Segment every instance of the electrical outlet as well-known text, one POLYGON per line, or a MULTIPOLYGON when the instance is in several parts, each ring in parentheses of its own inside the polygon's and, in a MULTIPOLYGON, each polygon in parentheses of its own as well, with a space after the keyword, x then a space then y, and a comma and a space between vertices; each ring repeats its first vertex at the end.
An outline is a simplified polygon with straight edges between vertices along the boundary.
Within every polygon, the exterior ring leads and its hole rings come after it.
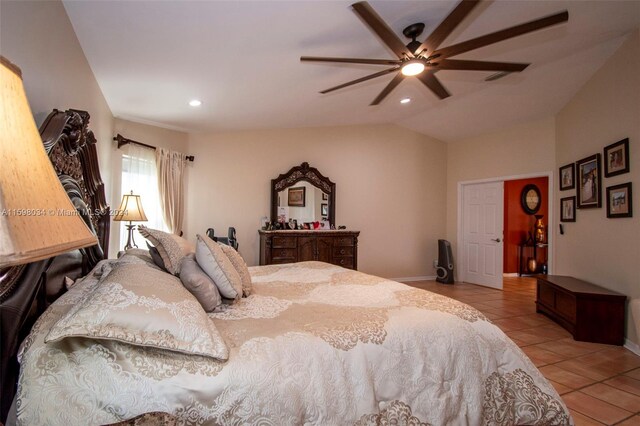
POLYGON ((433 261, 433 267, 436 268, 437 268, 438 264, 438 260, 437 259, 433 261))

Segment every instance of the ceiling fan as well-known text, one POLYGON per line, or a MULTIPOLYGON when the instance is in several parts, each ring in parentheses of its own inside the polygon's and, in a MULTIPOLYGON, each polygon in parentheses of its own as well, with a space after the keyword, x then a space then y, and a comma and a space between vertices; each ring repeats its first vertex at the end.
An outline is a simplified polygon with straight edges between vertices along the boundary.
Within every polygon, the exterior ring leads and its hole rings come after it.
MULTIPOLYGON (((412 41, 405 45, 365 0, 351 5, 354 10, 371 30, 379 36, 383 43, 396 54, 397 59, 377 59, 316 57, 302 56, 300 61, 369 64, 374 65, 392 66, 381 71, 319 92, 325 94, 349 86, 389 74, 397 74, 370 105, 377 105, 406 77, 415 76, 426 86, 441 99, 448 98, 450 94, 437 78, 434 72, 441 70, 495 71, 504 74, 523 71, 529 64, 523 63, 495 62, 470 60, 448 59, 454 56, 511 38, 568 21, 568 12, 565 11, 442 48, 439 46, 478 4, 481 0, 462 0, 429 36, 422 43, 416 40, 424 30, 425 25, 421 23, 412 24, 404 29, 403 34, 412 41)), ((492 76, 487 80, 497 78, 492 76)))

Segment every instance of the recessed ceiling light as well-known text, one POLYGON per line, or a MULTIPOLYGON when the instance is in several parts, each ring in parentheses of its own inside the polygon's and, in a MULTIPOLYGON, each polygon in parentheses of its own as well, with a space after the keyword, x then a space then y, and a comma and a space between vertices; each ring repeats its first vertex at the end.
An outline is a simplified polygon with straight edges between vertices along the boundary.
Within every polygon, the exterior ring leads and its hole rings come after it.
POLYGON ((411 98, 404 98, 400 100, 401 105, 402 104, 406 104, 410 102, 411 102, 411 98))
POLYGON ((200 100, 194 99, 195 100, 191 100, 189 103, 190 106, 195 107, 201 106, 202 102, 200 100))

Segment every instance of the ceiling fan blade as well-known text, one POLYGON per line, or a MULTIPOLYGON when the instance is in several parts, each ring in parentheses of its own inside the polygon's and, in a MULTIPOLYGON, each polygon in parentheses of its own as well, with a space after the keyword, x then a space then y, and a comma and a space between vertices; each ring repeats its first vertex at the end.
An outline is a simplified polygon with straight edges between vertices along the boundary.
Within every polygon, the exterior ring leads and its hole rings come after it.
POLYGON ((401 68, 397 67, 387 69, 355 80, 321 91, 320 93, 325 94, 345 87, 366 81, 375 78, 397 71, 401 68))
POLYGON ((299 59, 302 61, 323 62, 350 63, 362 64, 383 65, 398 65, 403 61, 390 59, 389 60, 383 59, 376 59, 354 58, 344 58, 322 57, 313 57, 303 56, 299 59))
POLYGON ((480 0, 462 0, 454 9, 427 38, 417 50, 416 52, 420 52, 426 50, 429 55, 436 50, 440 45, 450 34, 478 4, 480 0))
POLYGON ((353 4, 352 6, 354 10, 364 21, 401 60, 405 57, 413 58, 413 53, 407 48, 393 31, 389 27, 367 2, 364 1, 353 4))
POLYGON ((444 60, 434 62, 436 69, 447 70, 461 70, 484 71, 520 72, 527 68, 531 64, 519 63, 497 62, 465 60, 442 59, 444 60))
POLYGON ((511 38, 541 29, 564 22, 568 21, 568 12, 566 11, 560 13, 525 23, 499 31, 492 33, 438 50, 434 52, 437 57, 444 58, 457 55, 462 53, 502 41, 511 38))
POLYGON ((381 92, 374 100, 369 106, 374 106, 379 104, 399 83, 403 80, 404 76, 402 73, 398 73, 391 81, 381 92))
POLYGON ((427 71, 420 74, 416 76, 422 81, 422 83, 426 86, 433 92, 441 99, 444 99, 450 96, 450 94, 447 90, 435 76, 433 71, 427 71))

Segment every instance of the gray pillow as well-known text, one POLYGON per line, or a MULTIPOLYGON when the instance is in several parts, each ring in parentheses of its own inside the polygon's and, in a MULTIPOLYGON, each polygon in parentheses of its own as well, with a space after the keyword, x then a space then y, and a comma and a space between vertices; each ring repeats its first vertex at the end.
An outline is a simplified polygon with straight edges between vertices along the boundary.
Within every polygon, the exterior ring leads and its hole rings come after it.
POLYGON ((221 296, 214 282, 200 267, 196 262, 194 254, 188 254, 182 261, 180 275, 180 279, 185 288, 195 297, 202 306, 205 311, 210 312, 221 304, 221 296))
POLYGON ((168 272, 165 266, 161 256, 158 250, 158 249, 146 242, 149 252, 154 264, 163 270, 163 271, 168 272))
POLYGON ((205 236, 197 235, 196 254, 196 259, 198 264, 207 275, 213 280, 221 295, 225 298, 237 300, 242 297, 242 282, 240 276, 227 256, 216 242, 205 236))

